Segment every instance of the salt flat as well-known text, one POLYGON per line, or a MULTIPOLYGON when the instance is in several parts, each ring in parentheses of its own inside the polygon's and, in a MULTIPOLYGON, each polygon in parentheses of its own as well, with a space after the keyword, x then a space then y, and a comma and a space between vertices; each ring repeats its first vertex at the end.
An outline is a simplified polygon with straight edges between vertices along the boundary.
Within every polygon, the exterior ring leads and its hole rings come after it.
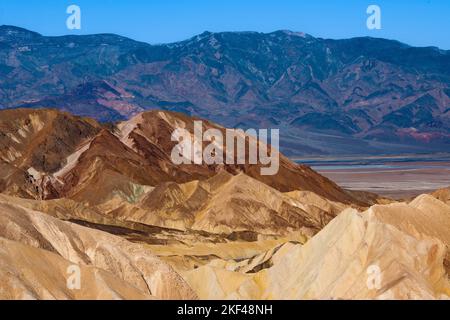
POLYGON ((372 192, 385 196, 396 198, 396 199, 413 197, 423 193, 450 186, 450 160, 447 155, 423 155, 419 156, 408 156, 404 157, 400 156, 393 157, 367 158, 321 159, 305 161, 314 169, 323 175, 338 183, 341 187, 351 190, 360 190, 372 192))

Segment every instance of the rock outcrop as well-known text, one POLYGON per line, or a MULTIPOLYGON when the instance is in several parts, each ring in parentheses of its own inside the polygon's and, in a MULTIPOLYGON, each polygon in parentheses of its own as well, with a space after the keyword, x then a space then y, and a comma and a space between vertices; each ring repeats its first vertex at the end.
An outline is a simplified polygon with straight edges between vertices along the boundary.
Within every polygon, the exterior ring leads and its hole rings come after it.
MULTIPOLYGON (((359 213, 352 209, 343 212, 320 232, 304 245, 291 245, 273 250, 263 255, 247 261, 233 264, 214 261, 208 265, 186 272, 185 277, 202 299, 431 299, 448 298, 450 294, 450 285, 443 263, 447 250, 446 246, 442 241, 425 234, 417 234, 413 237, 410 232, 383 220, 383 211, 375 208, 365 213, 359 213), (263 270, 254 273, 255 261, 261 262, 258 267, 263 270), (207 286, 200 285, 199 278, 208 279, 207 286)), ((408 211, 398 211, 399 218, 410 215, 408 211)))

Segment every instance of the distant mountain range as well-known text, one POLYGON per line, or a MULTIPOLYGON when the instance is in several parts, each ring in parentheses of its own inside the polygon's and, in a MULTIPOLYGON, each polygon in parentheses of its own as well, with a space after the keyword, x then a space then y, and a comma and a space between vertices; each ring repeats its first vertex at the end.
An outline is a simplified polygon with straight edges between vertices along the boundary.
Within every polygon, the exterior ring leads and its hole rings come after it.
POLYGON ((128 119, 144 110, 157 109, 176 111, 209 119, 228 127, 280 128, 282 151, 289 156, 426 152, 450 150, 450 52, 433 47, 417 48, 396 41, 364 37, 344 40, 334 40, 315 38, 307 34, 288 31, 278 31, 271 33, 242 32, 204 33, 185 41, 170 44, 152 45, 111 34, 80 36, 47 37, 18 27, 0 26, 0 108, 56 108, 79 115, 93 117, 102 122, 114 122, 128 119))

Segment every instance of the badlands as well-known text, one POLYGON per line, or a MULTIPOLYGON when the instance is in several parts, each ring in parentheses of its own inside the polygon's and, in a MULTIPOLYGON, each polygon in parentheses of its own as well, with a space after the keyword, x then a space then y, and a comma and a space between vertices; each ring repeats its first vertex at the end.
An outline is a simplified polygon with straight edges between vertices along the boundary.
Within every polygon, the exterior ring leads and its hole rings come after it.
MULTIPOLYGON (((369 193, 345 190, 306 166, 295 164, 281 154, 279 173, 273 176, 260 176, 261 165, 174 165, 169 157, 175 142, 170 141, 172 132, 180 127, 192 132, 195 118, 173 112, 153 111, 142 113, 127 121, 113 124, 101 124, 94 120, 48 109, 18 109, 0 111, 0 299, 450 299, 450 188, 403 201, 396 201, 369 193), (68 267, 77 265, 81 274, 80 289, 67 287, 68 267)), ((204 121, 210 129, 226 130, 213 123, 204 121)))

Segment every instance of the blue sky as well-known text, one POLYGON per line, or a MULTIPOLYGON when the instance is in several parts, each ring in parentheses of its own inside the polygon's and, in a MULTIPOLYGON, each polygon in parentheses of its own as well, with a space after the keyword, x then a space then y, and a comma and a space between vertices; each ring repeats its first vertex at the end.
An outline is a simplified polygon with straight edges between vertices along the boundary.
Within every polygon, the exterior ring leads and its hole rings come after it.
POLYGON ((346 38, 358 36, 369 36, 395 39, 415 46, 437 46, 444 49, 450 49, 450 0, 264 0, 105 0, 0 0, 0 24, 7 24, 19 26, 48 35, 107 33, 117 33, 134 39, 151 43, 164 43, 182 40, 205 31, 254 31, 269 32, 281 29, 306 32, 314 36, 326 38, 346 38), (67 30, 65 22, 67 18, 66 9, 71 3, 80 6, 82 11, 82 31, 67 30), (368 30, 366 26, 366 8, 372 4, 380 5, 382 14, 382 30, 368 30))

